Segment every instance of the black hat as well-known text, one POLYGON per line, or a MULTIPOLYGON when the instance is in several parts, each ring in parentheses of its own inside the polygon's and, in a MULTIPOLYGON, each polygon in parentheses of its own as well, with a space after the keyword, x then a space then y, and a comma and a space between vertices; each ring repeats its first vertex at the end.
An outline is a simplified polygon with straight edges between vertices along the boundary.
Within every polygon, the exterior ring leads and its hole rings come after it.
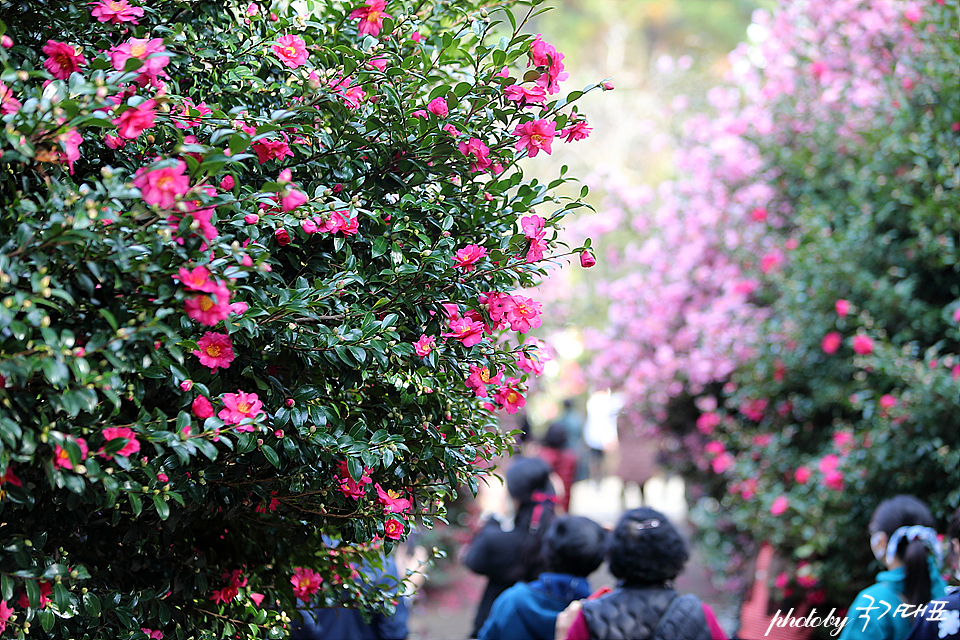
POLYGON ((661 512, 648 508, 639 508, 625 512, 608 540, 607 555, 609 570, 614 576, 627 582, 646 584, 658 584, 671 580, 681 573, 689 556, 684 538, 674 525, 661 512))

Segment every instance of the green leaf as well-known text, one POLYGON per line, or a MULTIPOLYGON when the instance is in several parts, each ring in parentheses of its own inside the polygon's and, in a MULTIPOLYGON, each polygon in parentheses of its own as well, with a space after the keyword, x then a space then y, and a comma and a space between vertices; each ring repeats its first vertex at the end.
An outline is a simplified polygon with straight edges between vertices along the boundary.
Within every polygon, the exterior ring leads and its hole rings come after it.
POLYGON ((94 618, 99 618, 101 611, 101 603, 99 598, 91 592, 82 595, 82 601, 84 609, 88 615, 94 618))
POLYGON ((155 494, 153 497, 153 502, 161 520, 166 520, 170 514, 170 509, 162 494, 155 494))
POLYGON ((261 451, 268 461, 272 465, 276 468, 279 468, 279 458, 278 454, 270 445, 264 445, 261 447, 261 451))
POLYGON ((142 510, 142 501, 140 496, 134 493, 128 493, 128 498, 131 504, 132 509, 134 516, 139 516, 142 510))

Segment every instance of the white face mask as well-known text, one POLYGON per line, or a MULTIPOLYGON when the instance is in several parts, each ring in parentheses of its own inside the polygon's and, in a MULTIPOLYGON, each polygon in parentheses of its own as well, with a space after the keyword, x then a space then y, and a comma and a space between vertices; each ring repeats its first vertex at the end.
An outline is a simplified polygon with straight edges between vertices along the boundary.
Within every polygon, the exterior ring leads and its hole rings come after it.
POLYGON ((885 565, 886 561, 885 557, 886 551, 886 534, 882 532, 876 532, 871 537, 870 541, 871 549, 875 557, 881 564, 885 565))

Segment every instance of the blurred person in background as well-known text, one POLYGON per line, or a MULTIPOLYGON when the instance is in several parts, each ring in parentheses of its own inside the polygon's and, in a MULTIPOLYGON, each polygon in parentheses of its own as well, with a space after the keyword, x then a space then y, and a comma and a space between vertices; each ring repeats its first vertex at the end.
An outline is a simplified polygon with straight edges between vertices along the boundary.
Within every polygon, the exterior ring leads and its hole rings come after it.
POLYGON ((587 418, 584 428, 583 437, 589 452, 589 460, 590 476, 598 485, 605 475, 605 459, 607 454, 615 452, 618 446, 617 435, 617 417, 623 404, 621 396, 607 390, 594 392, 587 401, 587 418))
POLYGON ((567 433, 563 425, 559 423, 553 423, 548 429, 542 441, 538 455, 548 463, 562 484, 563 492, 559 500, 559 504, 564 513, 568 513, 570 505, 570 496, 577 469, 577 455, 568 445, 567 433))
POLYGON ((506 485, 510 498, 505 509, 512 512, 489 516, 464 553, 462 563, 473 572, 487 577, 488 581, 476 613, 470 638, 476 638, 490 612, 493 603, 499 595, 519 581, 532 582, 547 568, 540 551, 543 535, 554 519, 555 492, 551 480, 552 471, 548 463, 540 458, 520 457, 513 460, 506 473, 506 485))
POLYGON ((881 503, 874 512, 869 527, 871 549, 878 562, 887 569, 877 575, 875 584, 860 592, 848 610, 847 622, 840 635, 840 640, 904 640, 909 634, 915 618, 906 616, 900 605, 921 605, 944 596, 945 586, 938 569, 939 542, 934 528, 935 522, 926 504, 914 496, 898 495, 881 503), (889 613, 883 615, 886 605, 890 605, 889 613))
MULTIPOLYGON (((928 603, 922 615, 918 617, 907 640, 960 640, 960 587, 955 586, 946 588, 946 596, 928 603)), ((947 541, 948 555, 946 566, 952 570, 955 579, 960 585, 960 506, 954 513, 947 530, 947 541)))
POLYGON ((495 601, 490 614, 479 633, 478 640, 553 640, 557 615, 573 601, 590 596, 590 586, 586 578, 602 564, 605 552, 606 531, 597 523, 584 517, 566 516, 554 520, 544 537, 543 547, 546 570, 533 582, 519 582, 502 593, 495 601))

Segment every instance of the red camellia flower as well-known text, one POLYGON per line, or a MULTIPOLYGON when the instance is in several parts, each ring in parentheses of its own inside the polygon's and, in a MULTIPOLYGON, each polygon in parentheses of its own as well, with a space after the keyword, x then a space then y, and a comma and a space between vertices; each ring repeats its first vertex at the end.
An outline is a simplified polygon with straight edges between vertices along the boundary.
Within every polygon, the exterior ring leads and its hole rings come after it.
POLYGON ((135 139, 145 130, 154 127, 155 113, 154 108, 156 104, 154 100, 148 100, 127 109, 111 122, 118 127, 118 134, 121 138, 130 139, 135 139))
POLYGON ((310 596, 319 590, 321 582, 321 578, 319 574, 313 570, 301 567, 296 567, 290 581, 293 586, 293 592, 296 597, 304 602, 309 601, 310 596))
POLYGON ((821 346, 824 352, 831 355, 837 351, 842 342, 842 337, 840 333, 836 332, 830 332, 824 336, 821 346))
MULTIPOLYGON (((127 427, 108 427, 103 429, 101 433, 107 443, 113 440, 121 438, 127 440, 122 448, 117 451, 114 455, 126 457, 131 457, 140 451, 140 444, 136 437, 136 433, 131 429, 127 427)), ((101 450, 100 455, 103 457, 109 457, 101 450)))
POLYGON ((358 31, 359 35, 365 35, 378 36, 382 27, 383 18, 392 17, 385 12, 386 4, 386 0, 366 0, 365 4, 353 10, 349 17, 352 19, 359 18, 358 31))
POLYGON ((280 246, 285 246, 289 244, 291 240, 289 233, 286 229, 282 228, 275 229, 274 235, 277 242, 280 246))
POLYGON ((76 51, 73 47, 65 43, 52 40, 48 40, 46 44, 43 46, 42 51, 49 56, 43 63, 47 71, 57 79, 68 79, 72 73, 78 71, 80 65, 87 64, 84 56, 76 51))
POLYGON ((405 528, 403 523, 396 519, 389 519, 384 524, 384 529, 385 537, 394 540, 399 540, 403 535, 405 528))
POLYGON ((378 482, 375 486, 380 502, 384 507, 384 513, 400 513, 408 509, 411 505, 410 500, 402 497, 400 493, 394 490, 384 490, 378 482))
POLYGON ((235 358, 232 348, 232 342, 229 336, 225 334, 210 332, 206 332, 197 343, 199 348, 192 353, 199 358, 201 364, 208 367, 214 372, 217 368, 222 368, 226 369, 235 358))
POLYGON ((306 48, 306 44, 304 40, 298 36, 289 34, 281 36, 277 39, 277 44, 272 45, 272 49, 279 59, 289 68, 297 68, 305 63, 309 55, 306 48))
POLYGON ((204 420, 214 415, 214 411, 211 403, 205 396, 199 396, 193 400, 191 408, 193 415, 200 419, 204 420))
MULTIPOLYGON (((73 470, 74 466, 66 449, 59 445, 56 445, 53 463, 55 467, 73 470)), ((73 441, 80 449, 80 456, 79 461, 83 461, 87 458, 89 451, 87 443, 83 438, 70 436, 69 439, 73 441)))
POLYGON ((786 511, 789 506, 789 500, 785 496, 781 495, 776 498, 772 504, 770 508, 770 513, 775 516, 780 516, 786 511))
POLYGON ((873 341, 869 336, 862 334, 857 334, 853 339, 852 344, 854 352, 861 355, 868 355, 872 353, 873 349, 873 341))

